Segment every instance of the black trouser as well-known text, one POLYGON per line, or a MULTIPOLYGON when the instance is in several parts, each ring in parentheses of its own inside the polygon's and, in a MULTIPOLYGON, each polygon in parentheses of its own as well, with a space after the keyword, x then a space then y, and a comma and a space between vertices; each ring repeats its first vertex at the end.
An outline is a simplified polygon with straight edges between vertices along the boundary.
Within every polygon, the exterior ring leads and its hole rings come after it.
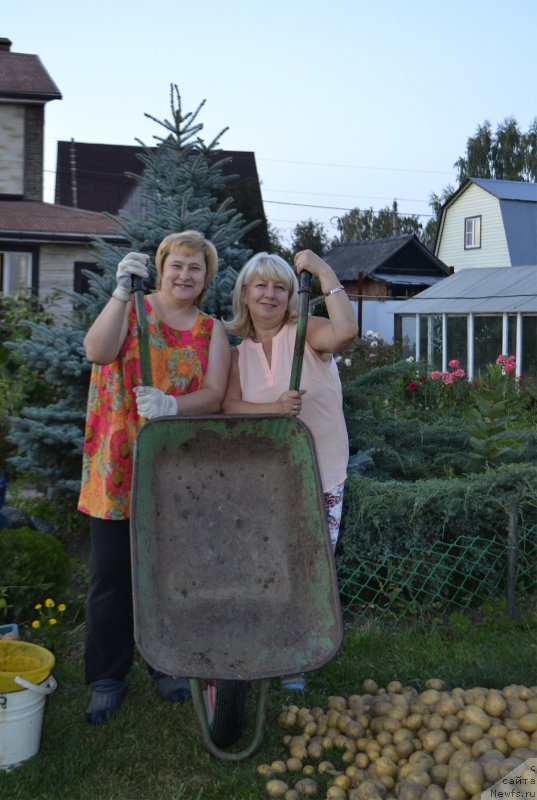
POLYGON ((91 546, 90 585, 87 599, 85 635, 85 673, 87 683, 106 678, 124 679, 132 667, 134 650, 133 614, 129 520, 112 521, 90 517, 91 546))

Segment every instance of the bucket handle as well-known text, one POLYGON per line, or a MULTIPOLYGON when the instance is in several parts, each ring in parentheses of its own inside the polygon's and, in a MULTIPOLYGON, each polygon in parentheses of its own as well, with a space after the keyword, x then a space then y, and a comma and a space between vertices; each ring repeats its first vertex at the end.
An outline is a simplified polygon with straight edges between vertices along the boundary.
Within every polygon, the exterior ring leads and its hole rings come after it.
POLYGON ((14 677, 14 682, 23 687, 41 694, 46 695, 51 694, 57 687, 57 683, 53 675, 49 675, 47 681, 38 685, 31 682, 19 676, 14 677))

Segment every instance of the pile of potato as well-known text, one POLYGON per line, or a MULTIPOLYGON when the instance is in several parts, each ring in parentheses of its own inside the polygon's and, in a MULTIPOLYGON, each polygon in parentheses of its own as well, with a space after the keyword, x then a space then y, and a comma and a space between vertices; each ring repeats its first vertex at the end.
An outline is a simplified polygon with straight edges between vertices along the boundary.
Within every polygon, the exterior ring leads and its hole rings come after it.
MULTIPOLYGON (((444 800, 479 800, 481 793, 530 758, 537 758, 537 687, 510 685, 501 690, 480 688, 447 690, 441 679, 429 679, 422 693, 395 680, 382 689, 372 680, 364 681, 361 694, 328 697, 327 709, 287 706, 278 717, 279 726, 288 731, 283 739, 289 753, 289 758, 257 766, 257 773, 267 779, 266 788, 268 796, 294 800, 305 797, 347 800, 444 800)), ((537 776, 533 770, 526 778, 534 781, 537 776)))

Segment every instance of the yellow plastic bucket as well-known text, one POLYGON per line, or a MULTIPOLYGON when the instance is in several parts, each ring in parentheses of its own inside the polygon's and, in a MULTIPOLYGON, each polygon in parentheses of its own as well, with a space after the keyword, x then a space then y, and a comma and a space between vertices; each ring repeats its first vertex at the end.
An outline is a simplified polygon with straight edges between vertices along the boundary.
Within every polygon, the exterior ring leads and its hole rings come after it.
POLYGON ((55 658, 52 652, 41 646, 22 641, 6 640, 0 640, 0 693, 20 692, 25 688, 14 682, 17 676, 33 684, 39 684, 46 680, 55 665, 55 658))

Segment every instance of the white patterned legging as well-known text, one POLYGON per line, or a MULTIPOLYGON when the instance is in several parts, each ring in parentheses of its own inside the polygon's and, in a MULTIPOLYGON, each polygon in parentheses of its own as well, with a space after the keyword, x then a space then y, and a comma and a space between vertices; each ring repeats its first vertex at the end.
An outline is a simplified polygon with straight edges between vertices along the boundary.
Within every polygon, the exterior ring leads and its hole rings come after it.
POLYGON ((329 530, 333 551, 335 551, 339 534, 342 513, 344 486, 343 482, 324 494, 324 500, 327 513, 329 530))

